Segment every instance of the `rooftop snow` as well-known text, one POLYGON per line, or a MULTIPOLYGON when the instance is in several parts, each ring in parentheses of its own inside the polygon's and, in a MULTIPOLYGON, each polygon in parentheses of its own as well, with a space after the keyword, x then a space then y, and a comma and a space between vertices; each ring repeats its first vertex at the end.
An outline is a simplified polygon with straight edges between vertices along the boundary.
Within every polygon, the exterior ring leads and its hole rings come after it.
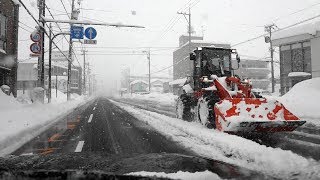
POLYGON ((306 34, 312 35, 316 35, 316 32, 319 31, 320 31, 320 21, 316 22, 310 23, 309 24, 305 24, 291 28, 284 30, 280 30, 276 32, 274 32, 272 36, 272 40, 274 40, 291 37, 294 36, 306 34))
POLYGON ((288 74, 288 77, 302 77, 311 76, 311 74, 306 72, 292 72, 288 74))
POLYGON ((131 82, 130 85, 140 83, 149 84, 145 81, 141 80, 135 80, 131 82))

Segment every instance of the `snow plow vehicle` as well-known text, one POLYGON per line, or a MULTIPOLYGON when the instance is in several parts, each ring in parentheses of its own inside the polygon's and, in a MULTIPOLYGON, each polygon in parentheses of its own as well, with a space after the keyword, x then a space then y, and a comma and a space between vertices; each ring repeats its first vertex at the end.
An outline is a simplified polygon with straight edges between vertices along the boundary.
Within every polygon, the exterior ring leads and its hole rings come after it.
POLYGON ((253 132, 272 132, 293 131, 306 122, 301 120, 287 109, 277 100, 258 97, 252 92, 252 84, 249 79, 240 79, 233 71, 239 68, 240 58, 235 49, 231 49, 211 47, 200 47, 190 54, 190 60, 193 61, 193 75, 189 76, 182 87, 182 92, 176 102, 176 117, 189 121, 195 120, 209 128, 213 128, 221 131, 230 133, 253 132))

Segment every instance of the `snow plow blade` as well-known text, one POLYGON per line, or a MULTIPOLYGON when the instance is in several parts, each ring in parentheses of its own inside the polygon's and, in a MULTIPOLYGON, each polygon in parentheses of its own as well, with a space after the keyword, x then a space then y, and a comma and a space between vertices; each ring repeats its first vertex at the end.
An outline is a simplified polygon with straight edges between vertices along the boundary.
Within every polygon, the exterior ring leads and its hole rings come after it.
POLYGON ((229 98, 221 101, 215 105, 214 110, 216 118, 216 128, 221 131, 233 133, 242 132, 273 132, 294 131, 298 127, 302 125, 306 122, 301 120, 284 107, 281 103, 275 100, 269 100, 262 98, 229 98))

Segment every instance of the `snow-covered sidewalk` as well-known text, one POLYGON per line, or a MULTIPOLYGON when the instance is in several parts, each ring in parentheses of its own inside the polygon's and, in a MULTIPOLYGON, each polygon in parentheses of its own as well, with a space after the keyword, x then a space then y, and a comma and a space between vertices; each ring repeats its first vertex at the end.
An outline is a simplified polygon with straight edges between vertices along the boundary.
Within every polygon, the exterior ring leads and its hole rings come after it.
POLYGON ((139 119, 150 125, 168 138, 176 142, 200 155, 251 169, 282 179, 292 178, 303 179, 316 179, 320 177, 320 163, 312 159, 308 159, 300 156, 290 151, 287 151, 276 148, 267 147, 246 139, 237 136, 219 132, 214 130, 208 129, 197 123, 184 121, 141 109, 137 109, 131 106, 112 101, 118 106, 132 114, 139 119))
POLYGON ((86 98, 82 97, 78 97, 72 100, 73 101, 66 102, 66 99, 63 101, 54 100, 52 104, 22 104, 18 102, 15 98, 8 96, 4 94, 0 90, 0 157, 10 153, 29 140, 30 140, 44 131, 53 124, 61 117, 72 111, 77 107, 81 105, 90 100, 86 98))

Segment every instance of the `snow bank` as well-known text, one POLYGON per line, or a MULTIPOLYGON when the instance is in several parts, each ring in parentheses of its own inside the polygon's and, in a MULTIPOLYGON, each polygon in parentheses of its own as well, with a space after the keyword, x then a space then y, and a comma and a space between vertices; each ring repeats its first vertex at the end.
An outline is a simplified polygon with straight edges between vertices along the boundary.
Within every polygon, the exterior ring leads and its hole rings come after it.
POLYGON ((178 171, 177 173, 173 173, 155 172, 147 172, 145 171, 128 173, 127 175, 139 176, 148 177, 167 178, 173 179, 192 180, 196 179, 199 180, 219 180, 221 179, 218 175, 211 172, 207 170, 208 171, 201 172, 197 172, 193 173, 187 172, 178 171))
POLYGON ((253 170, 255 170, 282 179, 291 178, 293 177, 297 179, 315 179, 320 176, 319 167, 320 169, 320 164, 314 160, 304 158, 290 151, 286 151, 279 148, 273 148, 262 145, 241 137, 224 133, 206 128, 198 123, 194 122, 188 122, 178 119, 172 118, 152 112, 134 108, 130 106, 112 101, 112 102, 141 120, 153 127, 168 138, 176 142, 200 155, 233 164, 253 170))
POLYGON ((0 156, 10 153, 26 142, 45 130, 58 120, 58 117, 62 116, 72 111, 76 107, 85 102, 89 100, 82 97, 78 97, 78 98, 72 101, 66 102, 66 99, 58 104, 58 102, 49 104, 28 104, 22 105, 15 99, 0 92, 0 156))
POLYGON ((157 102, 161 104, 162 105, 166 105, 170 106, 174 105, 175 100, 177 97, 178 96, 171 94, 173 93, 162 93, 152 92, 154 93, 146 94, 126 94, 121 98, 134 99, 143 100, 147 100, 157 102))
POLYGON ((22 106, 23 105, 19 103, 13 96, 9 96, 4 93, 0 90, 0 111, 6 111, 8 109, 18 108, 22 106))
POLYGON ((285 105, 286 109, 287 108, 294 114, 296 115, 303 120, 306 119, 311 119, 312 123, 316 124, 320 126, 320 101, 319 103, 320 97, 320 78, 315 78, 307 80, 301 82, 297 84, 287 93, 283 96, 278 99, 285 105))

